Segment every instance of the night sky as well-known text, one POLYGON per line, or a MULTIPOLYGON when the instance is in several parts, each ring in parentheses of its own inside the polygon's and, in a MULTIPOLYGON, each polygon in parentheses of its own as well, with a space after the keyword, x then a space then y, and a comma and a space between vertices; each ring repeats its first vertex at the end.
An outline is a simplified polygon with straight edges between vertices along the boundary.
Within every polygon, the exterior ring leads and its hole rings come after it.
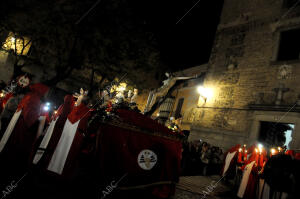
POLYGON ((159 47, 163 61, 174 71, 202 64, 208 62, 217 26, 218 25, 223 4, 223 0, 202 0, 183 18, 184 14, 198 2, 198 0, 192 0, 188 1, 184 0, 145 0, 137 2, 137 5, 141 13, 146 18, 145 22, 155 34, 158 39, 159 47))

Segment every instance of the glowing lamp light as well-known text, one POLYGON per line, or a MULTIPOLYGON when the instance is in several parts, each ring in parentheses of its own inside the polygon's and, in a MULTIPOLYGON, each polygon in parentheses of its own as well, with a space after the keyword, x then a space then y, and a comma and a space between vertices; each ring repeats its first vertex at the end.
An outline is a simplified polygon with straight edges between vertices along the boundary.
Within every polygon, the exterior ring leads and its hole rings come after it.
POLYGON ((0 93, 0 97, 4 97, 4 94, 2 93, 0 93))
POLYGON ((242 148, 239 148, 239 152, 243 151, 242 150, 242 148))
POLYGON ((256 147, 255 150, 256 154, 258 151, 258 149, 256 147))
POLYGON ((43 108, 44 111, 49 111, 50 107, 50 103, 48 102, 46 102, 44 107, 43 108))
POLYGON ((155 115, 158 117, 161 115, 158 113, 155 115))
POLYGON ((245 153, 247 153, 247 150, 245 150, 245 153))
POLYGON ((197 89, 197 91, 204 100, 206 102, 209 97, 210 99, 213 95, 213 93, 212 89, 201 86, 198 86, 197 89))
POLYGON ((54 111, 54 114, 57 114, 57 111, 54 111))

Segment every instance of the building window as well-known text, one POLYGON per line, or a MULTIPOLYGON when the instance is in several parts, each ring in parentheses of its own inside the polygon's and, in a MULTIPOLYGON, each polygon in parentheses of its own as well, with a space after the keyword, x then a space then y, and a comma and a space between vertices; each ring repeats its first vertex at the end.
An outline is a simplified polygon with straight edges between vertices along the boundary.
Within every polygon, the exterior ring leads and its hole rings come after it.
POLYGON ((180 98, 178 101, 175 113, 175 119, 182 117, 181 116, 181 110, 184 102, 184 98, 180 98))
POLYGON ((182 87, 188 87, 189 84, 188 81, 186 81, 184 82, 182 87))
POLYGON ((297 7, 300 6, 300 4, 299 0, 284 0, 283 5, 283 7, 288 8, 294 7, 297 6, 297 7))
POLYGON ((299 38, 300 32, 300 27, 299 29, 295 29, 281 32, 280 35, 280 40, 278 54, 277 59, 278 61, 297 60, 299 59, 300 51, 300 36, 299 38))

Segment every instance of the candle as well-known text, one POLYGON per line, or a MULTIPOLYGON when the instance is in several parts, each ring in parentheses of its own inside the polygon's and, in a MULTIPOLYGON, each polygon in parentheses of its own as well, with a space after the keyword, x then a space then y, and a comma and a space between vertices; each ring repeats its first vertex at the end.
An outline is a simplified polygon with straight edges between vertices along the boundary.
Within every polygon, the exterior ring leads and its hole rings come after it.
POLYGON ((262 154, 260 152, 260 159, 259 166, 262 167, 263 165, 263 160, 264 158, 262 154))
POLYGON ((278 147, 278 152, 280 153, 282 149, 280 148, 282 147, 278 147))
POLYGON ((245 150, 244 155, 244 161, 248 160, 247 159, 247 150, 245 150))
POLYGON ((276 151, 273 147, 271 150, 270 157, 273 157, 271 156, 275 155, 276 151))
POLYGON ((242 161, 242 152, 241 154, 242 149, 240 148, 239 147, 238 159, 238 163, 241 163, 242 161))
POLYGON ((255 161, 258 166, 258 160, 259 156, 257 148, 255 148, 255 161))

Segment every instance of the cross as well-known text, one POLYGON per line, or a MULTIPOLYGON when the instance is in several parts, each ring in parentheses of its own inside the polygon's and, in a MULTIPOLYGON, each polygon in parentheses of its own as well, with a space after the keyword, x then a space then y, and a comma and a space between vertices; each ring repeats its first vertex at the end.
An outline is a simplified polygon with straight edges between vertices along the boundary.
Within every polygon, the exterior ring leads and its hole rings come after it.
POLYGON ((280 83, 278 88, 274 88, 273 90, 277 93, 276 95, 276 99, 275 103, 276 105, 280 105, 282 101, 283 97, 283 95, 284 93, 289 91, 290 90, 289 88, 285 88, 284 85, 285 84, 280 83))

